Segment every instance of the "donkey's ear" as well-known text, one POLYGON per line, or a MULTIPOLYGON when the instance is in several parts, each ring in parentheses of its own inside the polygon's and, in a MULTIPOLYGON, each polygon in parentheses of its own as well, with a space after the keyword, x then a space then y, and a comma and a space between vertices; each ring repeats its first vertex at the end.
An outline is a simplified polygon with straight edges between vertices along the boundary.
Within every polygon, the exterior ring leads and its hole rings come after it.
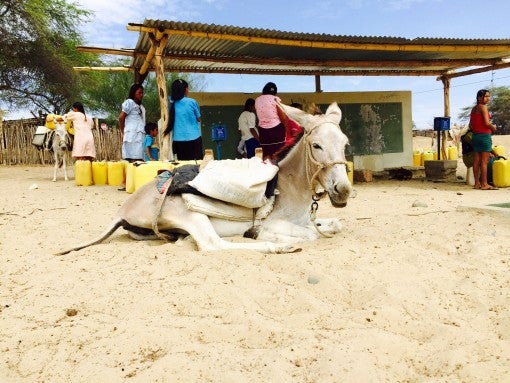
POLYGON ((310 118, 313 117, 309 114, 300 109, 296 108, 280 103, 277 105, 284 111, 287 116, 297 122, 298 124, 306 129, 309 124, 310 118))
POLYGON ((338 124, 340 123, 342 115, 342 113, 337 103, 335 102, 328 107, 326 112, 325 114, 328 118, 329 121, 335 122, 338 124))

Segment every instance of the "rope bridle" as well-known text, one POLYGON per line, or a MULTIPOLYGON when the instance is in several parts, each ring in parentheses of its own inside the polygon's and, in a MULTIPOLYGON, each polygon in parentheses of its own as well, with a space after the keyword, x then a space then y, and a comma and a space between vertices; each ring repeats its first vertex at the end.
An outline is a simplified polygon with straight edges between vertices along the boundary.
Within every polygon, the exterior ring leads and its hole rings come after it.
POLYGON ((312 201, 310 211, 310 219, 319 234, 325 237, 331 238, 332 236, 320 230, 320 229, 316 222, 316 215, 318 208, 318 202, 324 195, 324 193, 317 193, 317 185, 321 186, 325 189, 324 185, 318 180, 318 176, 323 170, 328 169, 338 164, 343 164, 346 168, 347 173, 349 170, 347 161, 343 160, 335 161, 327 163, 323 163, 318 161, 313 157, 311 148, 312 144, 309 140, 309 136, 313 130, 326 123, 331 123, 337 125, 336 123, 327 120, 319 124, 314 126, 310 129, 306 131, 303 138, 305 146, 305 169, 308 185, 312 194, 312 201), (315 171, 312 170, 312 165, 316 167, 315 171))

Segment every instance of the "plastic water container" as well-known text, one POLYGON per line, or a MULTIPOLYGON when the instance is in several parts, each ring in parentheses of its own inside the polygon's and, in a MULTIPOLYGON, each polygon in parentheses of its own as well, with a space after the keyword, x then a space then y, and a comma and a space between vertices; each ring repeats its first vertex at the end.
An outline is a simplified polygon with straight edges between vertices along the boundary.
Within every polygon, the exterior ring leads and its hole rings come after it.
POLYGON ((76 185, 81 186, 89 186, 93 184, 92 173, 92 166, 90 161, 86 160, 77 160, 75 163, 75 181, 76 185))
POLYGON ((413 166, 417 167, 418 166, 422 166, 422 152, 419 150, 414 150, 413 153, 413 166))
POLYGON ((92 161, 92 175, 93 183, 96 185, 105 185, 107 184, 108 174, 108 170, 107 163, 105 162, 94 161, 93 163, 92 161))
POLYGON ((497 145, 493 147, 493 149, 494 153, 498 156, 505 156, 505 150, 504 146, 500 145, 497 145))
MULTIPOLYGON (((434 160, 434 153, 430 151, 425 151, 427 152, 423 152, 422 157, 421 165, 423 166, 425 161, 434 160)), ((436 158, 437 160, 437 155, 436 158)))
POLYGON ((449 160, 457 160, 458 158, 458 151, 457 147, 451 146, 447 148, 447 156, 449 160))
POLYGON ((134 191, 138 190, 142 186, 151 181, 155 178, 160 170, 173 170, 175 166, 172 162, 157 161, 149 161, 134 167, 134 191))
POLYGON ((133 193, 135 190, 135 164, 133 163, 128 163, 125 170, 126 174, 125 182, 126 182, 125 188, 127 193, 133 193))
POLYGON ((119 186, 123 184, 124 180, 124 175, 125 163, 120 161, 108 161, 107 164, 107 179, 108 185, 113 186, 119 186))
POLYGON ((499 159, 493 162, 492 168, 493 176, 493 182, 496 187, 506 187, 510 186, 510 160, 499 159))
POLYGON ((354 166, 354 165, 352 161, 347 161, 349 167, 348 178, 351 184, 352 186, 353 184, 354 166))

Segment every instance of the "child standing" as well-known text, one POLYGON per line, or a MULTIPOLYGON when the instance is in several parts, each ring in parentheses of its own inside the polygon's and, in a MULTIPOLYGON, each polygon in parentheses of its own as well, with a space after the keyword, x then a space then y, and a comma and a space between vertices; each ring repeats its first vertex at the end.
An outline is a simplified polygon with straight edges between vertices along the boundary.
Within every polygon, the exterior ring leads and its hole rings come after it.
POLYGON ((146 123, 145 130, 146 134, 144 144, 144 157, 145 161, 157 161, 159 158, 159 149, 156 143, 155 139, 158 134, 158 128, 157 124, 153 122, 146 123))

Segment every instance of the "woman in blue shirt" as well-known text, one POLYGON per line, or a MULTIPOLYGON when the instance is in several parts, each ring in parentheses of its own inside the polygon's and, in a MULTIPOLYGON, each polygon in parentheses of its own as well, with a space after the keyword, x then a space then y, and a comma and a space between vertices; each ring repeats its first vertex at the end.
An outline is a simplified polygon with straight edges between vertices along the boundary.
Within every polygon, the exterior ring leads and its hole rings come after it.
POLYGON ((169 123, 163 134, 166 136, 173 132, 173 136, 172 149, 178 160, 199 160, 203 158, 203 147, 200 124, 201 118, 200 109, 197 101, 192 98, 187 97, 188 93, 188 84, 185 80, 179 79, 173 82, 171 88, 169 115, 169 123))

